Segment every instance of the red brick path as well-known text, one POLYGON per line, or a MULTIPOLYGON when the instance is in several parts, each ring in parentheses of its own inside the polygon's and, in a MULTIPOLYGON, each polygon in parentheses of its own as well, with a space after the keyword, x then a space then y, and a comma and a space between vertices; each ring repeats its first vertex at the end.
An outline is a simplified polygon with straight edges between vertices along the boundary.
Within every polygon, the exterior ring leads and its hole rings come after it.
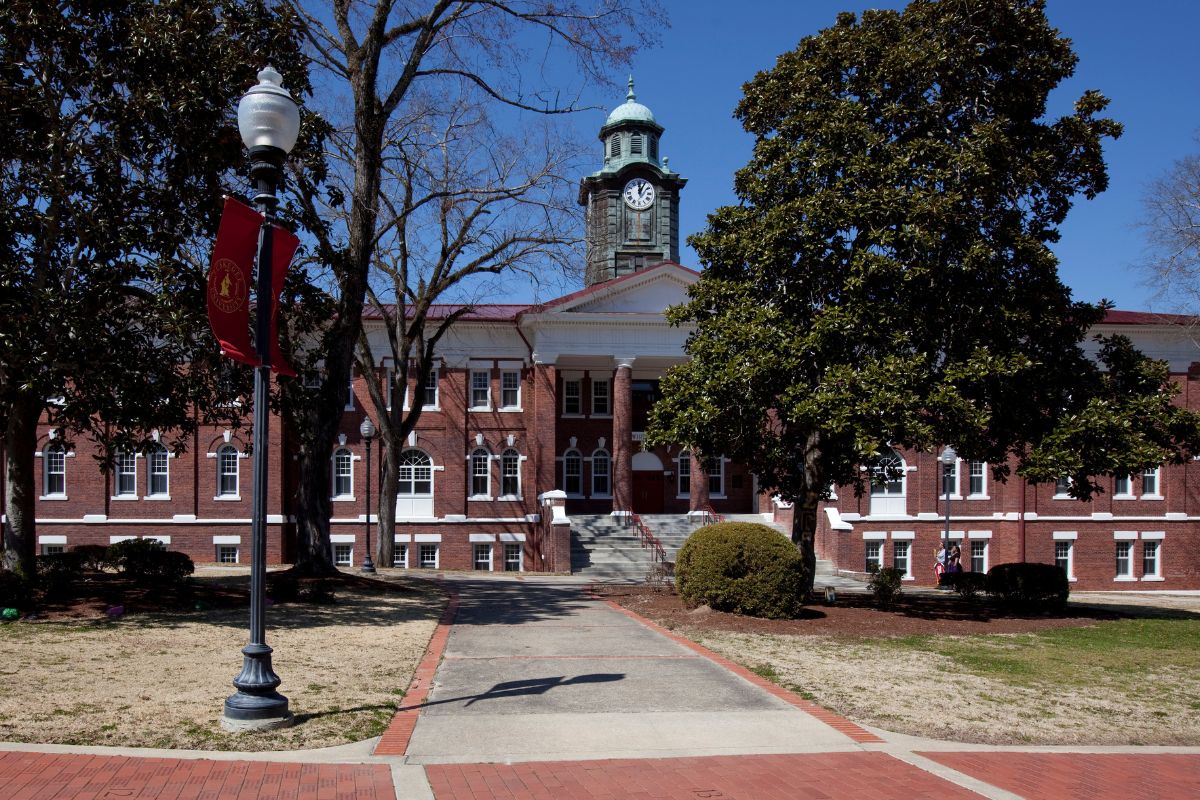
POLYGON ((429 765, 425 769, 436 800, 664 800, 696 800, 700 798, 720 798, 724 800, 803 800, 807 798, 826 800, 913 800, 923 798, 931 800, 978 800, 978 796, 880 752, 843 753, 551 762, 513 764, 429 765))
POLYGON ((1166 754, 1097 754, 1063 753, 965 752, 924 752, 919 754, 946 766, 1031 800, 1177 800, 1200 797, 1200 755, 1166 754))
POLYGON ((52 754, 21 752, 0 752, 0 796, 7 800, 32 800, 46 798, 155 798, 159 800, 322 800, 363 800, 396 798, 388 765, 334 765, 116 757, 75 754, 52 754))
POLYGON ((403 706, 396 714, 383 734, 374 751, 376 756, 399 756, 404 755, 418 719, 421 707, 428 697, 436 671, 441 660, 459 604, 459 594, 457 588, 443 583, 442 588, 449 593, 449 599, 425 653, 415 671, 403 700, 403 706))

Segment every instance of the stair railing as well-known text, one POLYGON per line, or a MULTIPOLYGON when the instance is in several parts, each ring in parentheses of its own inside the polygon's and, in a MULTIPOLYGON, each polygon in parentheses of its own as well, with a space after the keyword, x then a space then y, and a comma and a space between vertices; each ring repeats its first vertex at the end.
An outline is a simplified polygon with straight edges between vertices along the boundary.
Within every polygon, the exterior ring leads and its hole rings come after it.
POLYGON ((648 547, 652 549, 652 560, 657 563, 666 562, 665 551, 660 541, 649 529, 636 513, 629 516, 638 534, 640 542, 643 548, 648 547))

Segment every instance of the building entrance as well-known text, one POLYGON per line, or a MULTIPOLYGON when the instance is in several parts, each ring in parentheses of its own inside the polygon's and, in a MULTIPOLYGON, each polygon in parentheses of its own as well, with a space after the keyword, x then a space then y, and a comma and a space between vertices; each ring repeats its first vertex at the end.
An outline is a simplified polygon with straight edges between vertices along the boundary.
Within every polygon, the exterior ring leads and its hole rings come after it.
POLYGON ((638 452, 632 458, 632 510, 639 514, 661 514, 664 510, 664 491, 665 483, 662 463, 658 457, 648 452, 638 452))

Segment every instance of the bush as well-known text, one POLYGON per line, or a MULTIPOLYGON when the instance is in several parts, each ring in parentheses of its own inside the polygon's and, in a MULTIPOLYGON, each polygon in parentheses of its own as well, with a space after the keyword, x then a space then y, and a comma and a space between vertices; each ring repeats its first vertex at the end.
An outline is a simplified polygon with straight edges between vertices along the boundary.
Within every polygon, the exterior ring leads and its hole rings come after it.
POLYGON ((107 549, 107 560, 125 576, 138 583, 157 586, 162 585, 175 585, 183 581, 194 572, 194 564, 186 554, 166 550, 162 544, 152 539, 129 539, 110 545, 107 549))
POLYGON ((1065 607, 1069 593, 1068 579, 1064 571, 1056 565, 1037 563, 1009 563, 995 566, 987 573, 987 592, 1005 604, 1026 611, 1061 610, 1065 607))
POLYGON ((81 560, 81 569, 89 571, 101 571, 111 566, 108 559, 108 546, 102 545, 78 545, 69 551, 78 555, 81 560))
POLYGON ((902 582, 904 573, 893 567, 883 567, 874 571, 871 575, 868 585, 872 592, 876 603, 881 609, 887 610, 893 607, 895 603, 902 593, 902 582))
POLYGON ((27 580, 16 573, 0 569, 0 608, 29 609, 32 605, 32 588, 27 580))
POLYGON ((970 600, 976 599, 981 592, 986 591, 987 585, 987 574, 978 572, 961 572, 957 573, 943 573, 939 585, 953 588, 962 598, 970 600))
POLYGON ((82 578, 84 557, 75 551, 39 556, 37 562, 39 583, 48 597, 57 598, 67 595, 69 590, 82 578))
POLYGON ((692 605, 706 604, 715 610, 772 618, 795 617, 802 605, 802 590, 806 577, 802 559, 792 542, 770 527, 760 524, 727 522, 703 527, 689 537, 679 552, 675 564, 676 588, 684 601, 692 605))

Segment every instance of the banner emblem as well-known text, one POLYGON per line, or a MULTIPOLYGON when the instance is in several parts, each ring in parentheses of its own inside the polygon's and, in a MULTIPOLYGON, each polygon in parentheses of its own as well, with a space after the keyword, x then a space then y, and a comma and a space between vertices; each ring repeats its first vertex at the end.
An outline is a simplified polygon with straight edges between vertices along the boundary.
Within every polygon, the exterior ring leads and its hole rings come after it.
POLYGON ((208 289, 210 303, 226 314, 233 314, 241 311, 246 304, 248 293, 244 273, 236 262, 228 258, 221 258, 214 263, 210 272, 208 289))

